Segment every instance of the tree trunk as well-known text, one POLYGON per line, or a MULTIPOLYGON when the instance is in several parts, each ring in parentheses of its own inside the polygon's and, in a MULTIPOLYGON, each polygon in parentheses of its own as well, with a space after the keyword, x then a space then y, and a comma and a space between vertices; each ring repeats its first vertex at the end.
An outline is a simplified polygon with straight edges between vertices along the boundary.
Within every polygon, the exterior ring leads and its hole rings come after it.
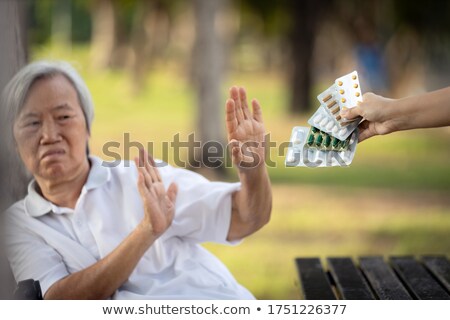
POLYGON ((71 44, 72 32, 72 16, 71 12, 72 8, 72 4, 71 0, 59 0, 59 1, 53 1, 52 24, 51 30, 52 34, 52 42, 56 44, 64 46, 70 48, 71 44))
POLYGON ((116 15, 112 0, 98 0, 93 3, 91 14, 92 16, 92 26, 91 49, 91 63, 94 68, 98 70, 102 70, 108 68, 111 63, 112 57, 116 43, 115 30, 116 32, 116 15))
MULTIPOLYGON (((223 36, 218 29, 221 20, 219 16, 223 11, 226 1, 224 0, 194 0, 194 5, 196 37, 193 50, 192 74, 196 91, 198 108, 197 109, 197 123, 198 133, 196 136, 203 144, 209 141, 219 142, 222 147, 213 155, 224 158, 226 142, 224 131, 224 102, 221 98, 221 86, 223 78, 223 70, 225 61, 223 41, 223 36)), ((202 167, 208 164, 207 153, 202 152, 202 150, 196 148, 195 159, 200 162, 202 167)), ((223 173, 224 165, 214 169, 216 173, 223 173)))
MULTIPOLYGON (((25 14, 24 2, 12 0, 2 0, 0 3, 0 42, 2 45, 0 60, 0 92, 12 77, 26 62, 26 52, 25 47, 26 43, 24 14, 25 14)), ((15 201, 23 197, 26 190, 26 179, 24 173, 17 168, 17 164, 11 163, 11 153, 16 151, 8 149, 12 141, 6 141, 5 136, 10 136, 4 131, 11 127, 4 123, 5 117, 1 116, 0 134, 2 141, 0 145, 0 179, 1 183, 0 188, 0 212, 2 212, 15 201), (15 179, 8 179, 12 176, 15 179)), ((3 247, 1 244, 0 249, 0 299, 7 299, 11 297, 15 283, 6 260, 3 253, 3 247)), ((0 220, 0 226, 4 225, 0 220)), ((4 231, 0 229, 0 234, 4 231)))
POLYGON ((291 96, 290 109, 291 113, 299 113, 307 111, 310 107, 310 94, 312 83, 312 79, 310 67, 312 60, 313 45, 316 31, 318 12, 321 8, 321 4, 325 0, 305 0, 303 1, 292 1, 291 13, 293 20, 293 24, 290 41, 291 45, 291 59, 292 63, 290 77, 291 96))

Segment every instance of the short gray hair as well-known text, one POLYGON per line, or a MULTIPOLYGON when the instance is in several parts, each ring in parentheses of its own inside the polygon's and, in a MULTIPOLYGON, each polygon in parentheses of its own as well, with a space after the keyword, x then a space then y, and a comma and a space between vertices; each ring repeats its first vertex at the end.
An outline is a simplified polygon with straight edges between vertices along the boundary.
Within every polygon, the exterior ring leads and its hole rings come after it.
POLYGON ((63 75, 70 81, 78 95, 79 102, 85 118, 88 132, 90 132, 91 125, 94 115, 94 109, 91 95, 86 85, 81 77, 78 73, 69 63, 62 61, 43 61, 45 60, 31 63, 22 68, 10 81, 6 86, 2 94, 2 107, 6 113, 8 123, 12 126, 22 109, 31 87, 35 81, 51 77, 57 75, 63 75))

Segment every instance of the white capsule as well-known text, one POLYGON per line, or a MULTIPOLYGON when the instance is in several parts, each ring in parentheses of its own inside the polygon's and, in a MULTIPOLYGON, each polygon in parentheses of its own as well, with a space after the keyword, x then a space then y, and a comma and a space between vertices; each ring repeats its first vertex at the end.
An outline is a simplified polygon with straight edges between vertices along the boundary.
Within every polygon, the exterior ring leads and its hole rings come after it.
POLYGON ((320 115, 318 115, 314 118, 314 122, 315 124, 319 124, 319 123, 322 119, 322 115, 318 114, 320 115))
POLYGON ((337 125, 335 125, 332 130, 332 132, 333 134, 337 134, 339 129, 337 125))
POLYGON ((347 128, 343 128, 339 131, 339 135, 343 136, 344 135, 347 133, 347 128))
POLYGON ((327 117, 326 119, 325 117, 320 123, 321 126, 324 127, 325 127, 328 121, 327 117))
POLYGON ((327 125, 326 128, 328 131, 331 131, 334 125, 334 122, 331 120, 330 120, 327 125))

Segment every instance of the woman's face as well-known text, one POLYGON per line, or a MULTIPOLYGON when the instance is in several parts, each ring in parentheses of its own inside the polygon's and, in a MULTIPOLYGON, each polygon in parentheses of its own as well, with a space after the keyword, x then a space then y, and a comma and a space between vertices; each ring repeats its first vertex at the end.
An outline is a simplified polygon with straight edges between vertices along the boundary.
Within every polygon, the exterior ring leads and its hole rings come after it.
POLYGON ((86 153, 87 142, 89 137, 84 116, 75 90, 70 81, 62 75, 57 75, 37 80, 32 86, 22 109, 14 124, 14 136, 18 151, 26 167, 37 179, 50 180, 70 179, 74 175, 79 172, 84 165, 88 164, 86 153))

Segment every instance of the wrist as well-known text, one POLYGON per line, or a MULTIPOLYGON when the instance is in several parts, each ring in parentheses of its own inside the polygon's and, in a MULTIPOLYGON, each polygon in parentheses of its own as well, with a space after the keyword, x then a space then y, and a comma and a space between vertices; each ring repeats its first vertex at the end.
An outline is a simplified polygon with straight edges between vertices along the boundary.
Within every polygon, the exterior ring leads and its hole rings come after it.
POLYGON ((143 238, 143 242, 148 244, 150 245, 161 235, 156 235, 153 230, 152 225, 146 218, 143 218, 142 220, 137 226, 135 230, 138 234, 140 236, 143 238))
POLYGON ((262 180, 268 179, 268 174, 267 169, 264 163, 263 164, 252 168, 239 169, 238 172, 239 178, 242 184, 245 185, 260 184, 262 180))

